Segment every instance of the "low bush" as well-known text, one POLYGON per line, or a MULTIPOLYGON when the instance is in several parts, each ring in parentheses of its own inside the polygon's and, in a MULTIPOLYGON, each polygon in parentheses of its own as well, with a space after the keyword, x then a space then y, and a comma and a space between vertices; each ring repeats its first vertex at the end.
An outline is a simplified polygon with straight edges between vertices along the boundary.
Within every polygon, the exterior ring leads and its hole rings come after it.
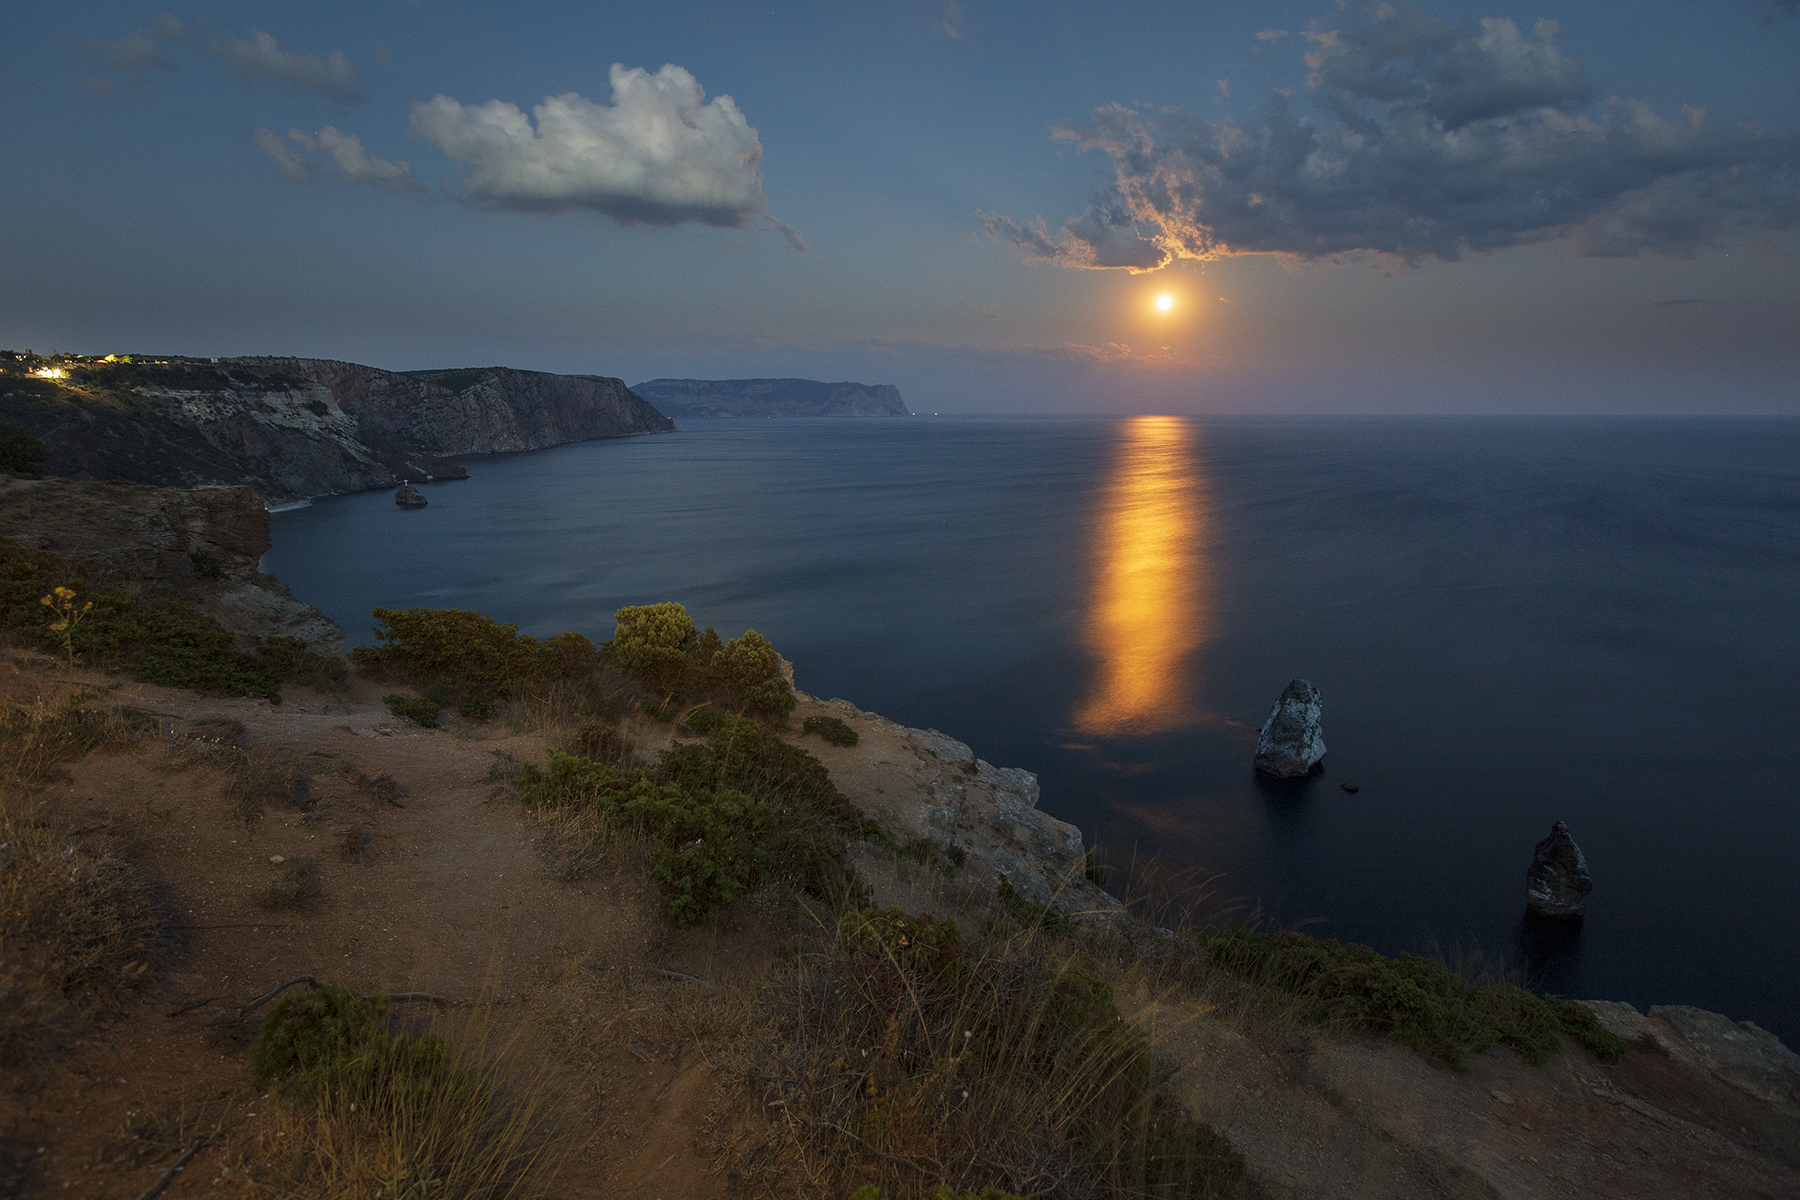
POLYGON ((813 716, 805 719, 803 723, 803 730, 808 733, 816 734, 828 742, 843 747, 858 745, 859 739, 857 732, 839 718, 827 716, 813 716))
POLYGON ((415 698, 390 693, 381 699, 393 716, 409 720, 425 728, 435 728, 439 726, 441 707, 437 702, 427 698, 415 698))
POLYGON ((663 886, 671 921, 683 928, 712 922, 719 910, 745 892, 778 878, 820 894, 841 894, 847 881, 841 861, 846 840, 869 832, 858 813, 832 784, 821 763, 749 719, 715 712, 706 744, 677 745, 663 752, 654 768, 628 767, 616 752, 603 761, 550 749, 546 769, 524 764, 512 781, 519 799, 532 808, 585 808, 604 816, 618 832, 649 840, 654 873, 663 886))
POLYGON ((480 716, 492 712, 494 701, 511 697, 532 686, 584 676, 595 668, 600 658, 589 639, 569 631, 544 640, 519 634, 517 624, 502 624, 481 613, 466 610, 414 608, 399 610, 376 608, 371 611, 377 623, 373 630, 382 644, 354 648, 351 661, 372 673, 415 684, 442 702, 459 698, 463 715, 480 716))
POLYGON ((308 651, 293 638, 258 638, 249 653, 238 649, 239 639, 210 616, 175 601, 144 600, 120 591, 93 588, 79 569, 53 556, 0 542, 0 628, 8 640, 60 656, 67 651, 92 664, 122 668, 141 681, 179 688, 262 697, 279 704, 281 681, 286 678, 331 675, 331 661, 308 651), (69 591, 69 604, 84 615, 70 629, 53 629, 59 614, 41 602, 59 586, 69 591))
POLYGON ((754 717, 777 720, 793 710, 797 701, 792 686, 781 672, 779 653, 754 629, 726 642, 710 627, 699 633, 684 607, 674 601, 642 606, 630 606, 617 610, 615 636, 605 649, 614 663, 643 690, 668 699, 670 708, 678 708, 697 700, 706 700, 754 717))
POLYGON ((13 422, 0 420, 0 472, 31 478, 39 478, 48 455, 47 450, 31 431, 13 422))
POLYGON ((1624 1055, 1624 1042, 1604 1028, 1586 1005, 1552 996, 1541 996, 1514 985, 1474 985, 1429 959, 1413 955, 1387 957, 1367 946, 1317 939, 1292 931, 1265 933, 1240 927, 1210 932, 1203 943, 1212 964, 1234 976, 1297 999, 1313 1019, 1348 1027, 1377 1031, 1442 1058, 1458 1070, 1466 1069, 1469 1057, 1498 1045, 1508 1045, 1536 1065, 1558 1050, 1558 1033, 1569 1033, 1602 1060, 1616 1064, 1624 1055))

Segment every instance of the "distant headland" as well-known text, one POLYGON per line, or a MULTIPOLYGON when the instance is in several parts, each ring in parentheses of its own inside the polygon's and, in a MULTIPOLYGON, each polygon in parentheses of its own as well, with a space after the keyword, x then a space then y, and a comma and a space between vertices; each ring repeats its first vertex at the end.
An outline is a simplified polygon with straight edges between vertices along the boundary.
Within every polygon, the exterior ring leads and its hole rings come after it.
POLYGON ((795 378, 710 380, 659 378, 634 385, 632 390, 673 418, 762 417, 882 417, 911 415, 897 388, 890 384, 866 384, 854 382, 826 382, 795 378))
POLYGON ((449 456, 534 450, 576 441, 675 431, 673 422, 615 378, 488 367, 397 372, 348 362, 292 357, 199 358, 175 356, 43 357, 0 352, 0 420, 23 427, 44 446, 44 472, 78 479, 119 480, 167 486, 248 485, 275 504, 333 492, 352 492, 393 487, 402 480, 467 478, 449 456))

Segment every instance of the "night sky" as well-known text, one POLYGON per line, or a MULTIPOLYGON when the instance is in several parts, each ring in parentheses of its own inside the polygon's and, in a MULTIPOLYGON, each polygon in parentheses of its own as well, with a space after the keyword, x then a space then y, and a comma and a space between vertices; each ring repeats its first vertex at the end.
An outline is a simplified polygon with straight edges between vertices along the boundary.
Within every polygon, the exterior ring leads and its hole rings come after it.
POLYGON ((407 369, 494 364, 625 377, 790 375, 898 384, 914 410, 950 412, 1287 412, 1800 413, 1800 4, 1793 0, 1541 0, 1394 6, 1325 0, 1209 3, 524 4, 217 0, 202 7, 28 1, 10 6, 0 113, 0 347, 86 353, 297 354, 407 369))

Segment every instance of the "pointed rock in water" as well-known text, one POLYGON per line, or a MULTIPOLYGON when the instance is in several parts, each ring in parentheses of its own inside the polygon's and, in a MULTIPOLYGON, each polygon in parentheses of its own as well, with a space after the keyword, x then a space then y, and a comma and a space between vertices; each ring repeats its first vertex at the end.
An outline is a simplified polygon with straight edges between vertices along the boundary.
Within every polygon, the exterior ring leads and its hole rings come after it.
POLYGON ((1296 679, 1287 686, 1260 732, 1254 763, 1256 772, 1280 778, 1296 778, 1316 771, 1326 752, 1321 729, 1321 710, 1318 690, 1308 680, 1296 679))
POLYGON ((1532 864, 1527 877, 1528 885, 1526 903, 1529 912, 1538 916, 1579 919, 1584 915, 1587 899, 1593 885, 1583 854, 1569 833, 1566 825, 1559 821, 1554 824, 1550 834, 1536 845, 1532 864))
POLYGON ((428 502, 415 486, 405 483, 395 492, 395 502, 401 509, 416 509, 426 507, 428 502))

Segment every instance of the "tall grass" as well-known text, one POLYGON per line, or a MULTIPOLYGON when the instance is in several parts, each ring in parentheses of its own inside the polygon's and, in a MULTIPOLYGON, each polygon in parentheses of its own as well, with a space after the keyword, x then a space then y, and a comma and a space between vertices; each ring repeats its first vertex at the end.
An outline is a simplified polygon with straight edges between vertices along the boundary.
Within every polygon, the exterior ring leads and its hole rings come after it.
POLYGON ((1036 928, 999 939, 981 935, 966 945, 956 924, 889 911, 846 911, 828 951, 796 957, 766 990, 765 1034, 741 1044, 729 1061, 759 1099, 770 1133, 761 1139, 741 1139, 728 1150, 739 1173, 752 1178, 798 1177, 812 1195, 840 1196, 865 1183, 908 1198, 946 1186, 958 1191, 1000 1187, 1027 1196, 1091 1198, 1234 1196, 1244 1189, 1244 1165, 1221 1137, 1163 1095, 1145 1038, 1121 1018, 1107 982, 1069 957, 1069 944, 1036 928))
POLYGON ((570 1134, 541 1060, 519 1036, 505 1037, 496 1026, 493 1006, 477 1005, 449 1016, 400 1024, 387 1014, 380 997, 360 1001, 341 988, 325 987, 291 996, 266 1018, 252 1062, 259 1079, 274 1088, 274 1110, 247 1151, 246 1182, 254 1193, 291 1200, 514 1200, 553 1195, 554 1177, 569 1149, 570 1134))

